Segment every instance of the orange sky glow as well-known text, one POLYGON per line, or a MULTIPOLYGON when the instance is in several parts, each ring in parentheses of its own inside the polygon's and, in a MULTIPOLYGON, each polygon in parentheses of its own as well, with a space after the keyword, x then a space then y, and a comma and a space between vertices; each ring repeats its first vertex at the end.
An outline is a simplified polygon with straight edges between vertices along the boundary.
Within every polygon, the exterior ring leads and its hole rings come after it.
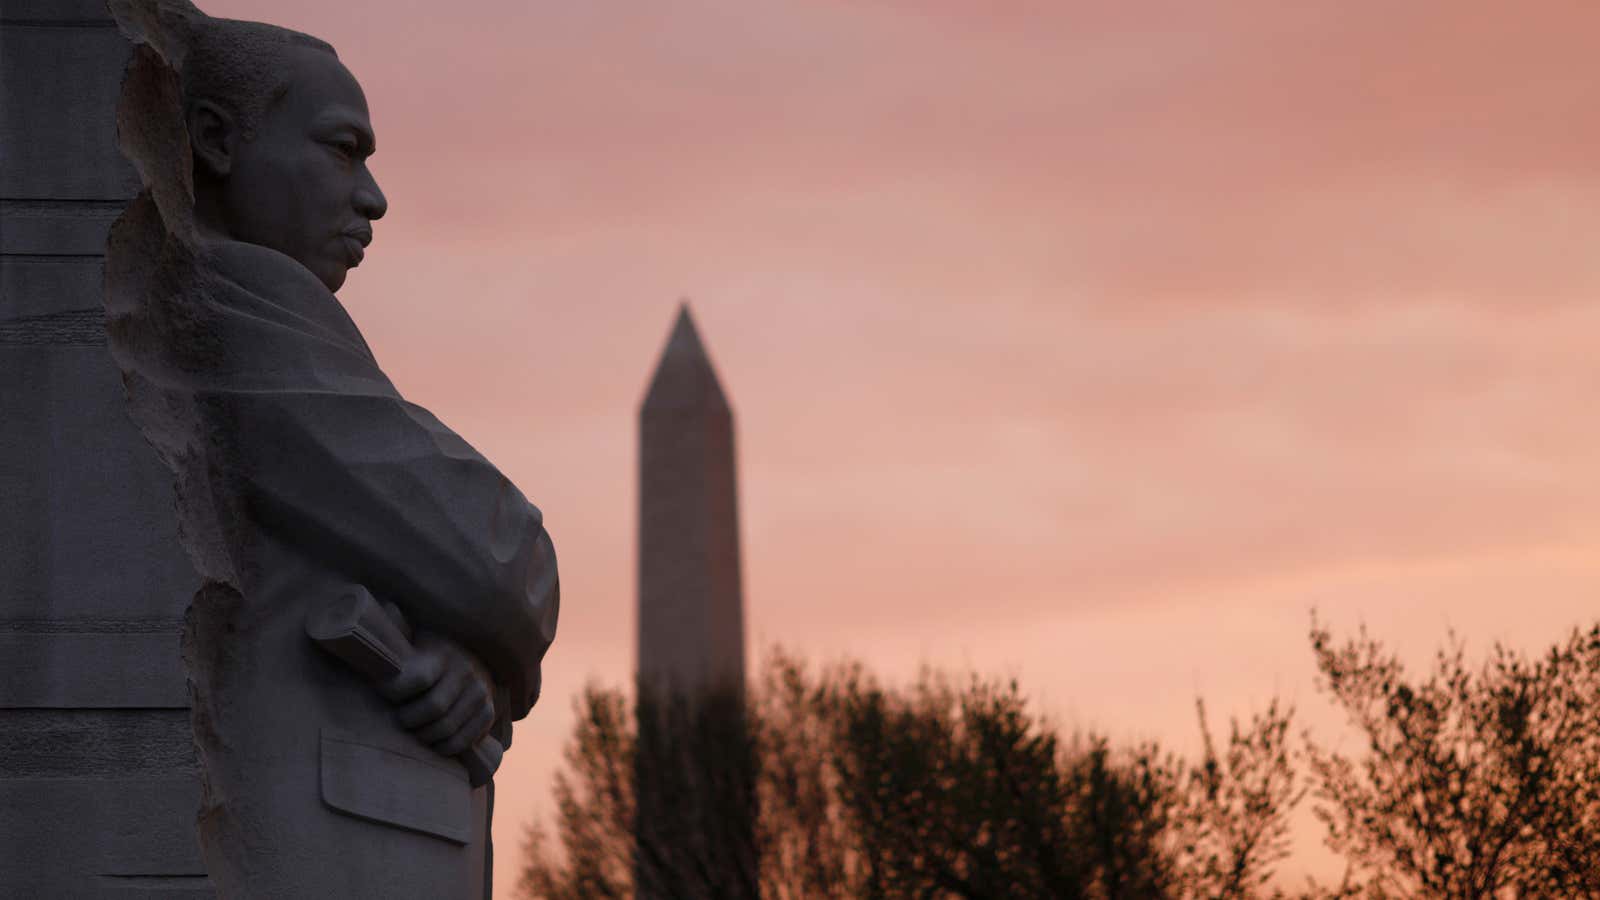
MULTIPOLYGON (((1348 634, 1360 622, 1420 665, 1453 627, 1480 653, 1496 639, 1534 649, 1595 618, 1600 592, 1600 420, 1587 404, 1600 389, 1600 76, 1600 5, 1588 0, 1414 2, 803 0, 373 2, 211 0, 207 13, 281 23, 329 39, 366 88, 379 140, 372 166, 391 203, 367 260, 340 294, 394 382, 493 459, 544 511, 561 558, 564 605, 541 704, 522 725, 498 783, 496 896, 510 896, 524 824, 544 816, 577 691, 590 679, 620 686, 631 677, 636 408, 680 296, 688 296, 737 412, 751 657, 777 643, 818 661, 853 655, 894 680, 925 663, 1015 677, 1054 721, 1193 748, 1196 695, 1222 720, 1285 696, 1322 738, 1337 739, 1340 719, 1312 687, 1310 610, 1348 634)), ((1328 870, 1315 832, 1305 828, 1285 876, 1328 870)))

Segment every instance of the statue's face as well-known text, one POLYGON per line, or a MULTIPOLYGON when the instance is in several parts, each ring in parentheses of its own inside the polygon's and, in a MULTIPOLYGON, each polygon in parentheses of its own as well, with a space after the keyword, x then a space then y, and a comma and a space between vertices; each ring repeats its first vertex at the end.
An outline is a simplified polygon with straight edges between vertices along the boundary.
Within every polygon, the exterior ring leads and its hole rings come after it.
POLYGON ((383 217, 387 204, 365 162, 374 150, 374 138, 365 97, 357 81, 334 55, 314 48, 297 46, 290 50, 289 91, 260 119, 254 139, 235 142, 231 168, 223 192, 223 213, 230 238, 270 247, 298 260, 333 292, 343 284, 349 269, 359 264, 372 237, 371 221, 383 217))

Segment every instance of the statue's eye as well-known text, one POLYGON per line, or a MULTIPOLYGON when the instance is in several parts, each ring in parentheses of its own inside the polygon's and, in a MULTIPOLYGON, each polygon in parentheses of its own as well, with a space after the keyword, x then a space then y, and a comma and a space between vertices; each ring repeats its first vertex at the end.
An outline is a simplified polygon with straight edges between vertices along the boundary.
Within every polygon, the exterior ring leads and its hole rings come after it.
POLYGON ((353 160, 356 156, 358 149, 357 145, 352 141, 345 140, 333 142, 331 145, 341 156, 353 160))

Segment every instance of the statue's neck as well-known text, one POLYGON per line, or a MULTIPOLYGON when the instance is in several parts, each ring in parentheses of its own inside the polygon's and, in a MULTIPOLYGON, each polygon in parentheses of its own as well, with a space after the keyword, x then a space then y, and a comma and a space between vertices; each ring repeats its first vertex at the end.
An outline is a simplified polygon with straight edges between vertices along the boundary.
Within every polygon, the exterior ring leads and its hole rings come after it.
POLYGON ((195 225, 200 237, 204 239, 214 241, 230 239, 231 235, 227 223, 222 200, 220 187, 214 184, 201 184, 201 176, 197 173, 195 188, 195 225))

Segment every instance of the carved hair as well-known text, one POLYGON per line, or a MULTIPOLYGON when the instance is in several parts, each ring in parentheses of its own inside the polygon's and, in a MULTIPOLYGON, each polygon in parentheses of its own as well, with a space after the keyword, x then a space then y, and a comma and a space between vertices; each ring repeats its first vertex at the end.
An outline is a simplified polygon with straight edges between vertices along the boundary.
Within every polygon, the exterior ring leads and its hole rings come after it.
POLYGON ((252 139, 262 117, 290 89, 288 51, 295 47, 310 47, 338 56, 332 45, 310 35, 264 23, 205 17, 191 24, 188 49, 182 65, 183 100, 186 108, 200 100, 212 101, 231 115, 247 140, 252 139))

